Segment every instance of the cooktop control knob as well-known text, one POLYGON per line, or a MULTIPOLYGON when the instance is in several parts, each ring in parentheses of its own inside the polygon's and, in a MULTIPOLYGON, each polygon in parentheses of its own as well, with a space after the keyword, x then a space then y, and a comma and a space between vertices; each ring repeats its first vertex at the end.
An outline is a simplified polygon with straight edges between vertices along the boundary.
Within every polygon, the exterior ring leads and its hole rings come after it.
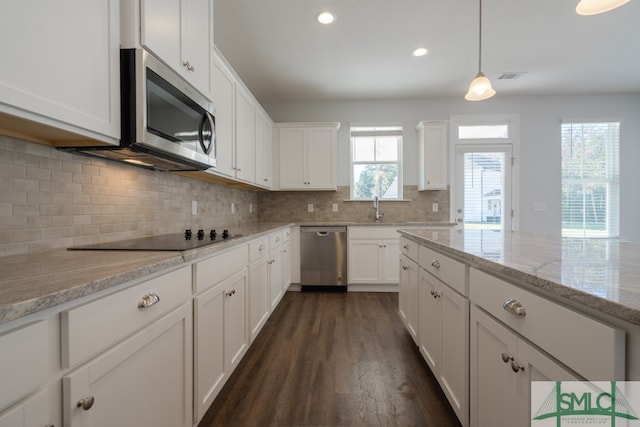
POLYGON ((197 233, 198 240, 203 240, 204 238, 204 233, 203 229, 199 229, 197 233))
POLYGON ((191 240, 192 234, 192 233, 191 229, 186 229, 184 235, 185 239, 187 240, 191 240))
POLYGON ((216 230, 214 229, 211 230, 209 235, 211 240, 215 240, 217 236, 216 230))
POLYGON ((229 236, 229 231, 226 229, 224 230, 222 235, 223 239, 227 239, 229 236))

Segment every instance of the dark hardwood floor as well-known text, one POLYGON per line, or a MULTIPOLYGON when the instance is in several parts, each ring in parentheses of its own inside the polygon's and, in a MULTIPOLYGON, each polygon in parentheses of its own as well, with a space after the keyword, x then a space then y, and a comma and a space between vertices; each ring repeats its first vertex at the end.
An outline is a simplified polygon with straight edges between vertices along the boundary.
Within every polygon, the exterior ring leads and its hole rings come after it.
POLYGON ((398 316, 398 293, 371 293, 287 292, 283 299, 201 422, 198 427, 278 426, 459 426, 457 419, 398 316))

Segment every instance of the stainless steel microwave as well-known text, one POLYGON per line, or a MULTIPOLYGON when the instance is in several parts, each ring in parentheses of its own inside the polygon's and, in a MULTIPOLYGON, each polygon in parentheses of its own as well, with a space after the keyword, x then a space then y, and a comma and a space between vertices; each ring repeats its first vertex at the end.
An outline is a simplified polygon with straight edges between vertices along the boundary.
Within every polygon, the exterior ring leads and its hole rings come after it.
POLYGON ((126 162, 152 169, 175 171, 204 170, 216 166, 216 144, 214 106, 211 102, 174 71, 144 49, 122 49, 120 53, 121 67, 121 140, 119 146, 81 147, 66 148, 75 151, 126 162))

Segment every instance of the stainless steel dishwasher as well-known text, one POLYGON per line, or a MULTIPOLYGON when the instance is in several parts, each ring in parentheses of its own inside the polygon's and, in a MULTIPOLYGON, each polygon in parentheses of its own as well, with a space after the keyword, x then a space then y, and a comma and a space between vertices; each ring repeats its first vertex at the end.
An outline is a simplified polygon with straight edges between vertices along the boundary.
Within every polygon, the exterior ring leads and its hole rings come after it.
POLYGON ((347 226, 302 226, 300 230, 301 252, 301 284, 303 290, 339 290, 346 291, 347 281, 347 226))

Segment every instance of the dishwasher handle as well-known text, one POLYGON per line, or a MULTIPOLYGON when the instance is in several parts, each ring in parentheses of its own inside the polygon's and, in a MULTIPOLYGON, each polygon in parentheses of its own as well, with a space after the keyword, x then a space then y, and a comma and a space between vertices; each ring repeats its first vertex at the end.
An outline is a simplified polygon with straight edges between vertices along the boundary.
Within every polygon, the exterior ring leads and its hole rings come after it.
POLYGON ((329 234, 329 232, 325 231, 320 231, 316 232, 316 235, 322 237, 328 236, 329 234))
POLYGON ((319 236, 325 236, 331 233, 346 233, 347 229, 343 226, 301 226, 300 229, 301 233, 313 233, 319 236))

